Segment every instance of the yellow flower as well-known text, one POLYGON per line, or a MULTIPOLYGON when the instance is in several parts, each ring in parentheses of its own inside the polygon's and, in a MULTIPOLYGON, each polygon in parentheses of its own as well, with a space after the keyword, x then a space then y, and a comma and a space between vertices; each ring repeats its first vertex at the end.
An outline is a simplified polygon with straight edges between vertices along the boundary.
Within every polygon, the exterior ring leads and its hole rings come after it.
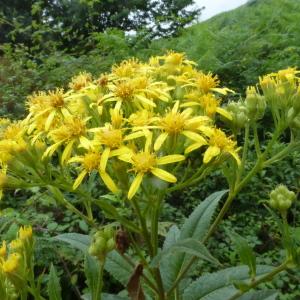
POLYGON ((209 139, 207 143, 206 144, 200 143, 195 143, 190 146, 186 148, 185 153, 188 153, 197 149, 205 145, 209 145, 204 154, 203 162, 206 164, 209 163, 212 159, 222 154, 227 153, 231 155, 236 161, 239 165, 240 163, 240 159, 238 154, 238 150, 236 146, 236 142, 231 139, 228 137, 226 135, 222 130, 215 128, 214 127, 209 135, 209 139))
POLYGON ((179 101, 176 101, 175 105, 170 112, 169 112, 163 117, 158 120, 158 127, 164 131, 157 137, 154 146, 155 151, 159 150, 165 141, 169 136, 176 136, 181 134, 193 141, 200 143, 206 143, 204 137, 197 132, 206 130, 206 126, 209 122, 209 118, 202 116, 192 117, 193 110, 190 107, 179 113, 179 101))
POLYGON ((130 78, 135 76, 138 72, 142 65, 137 59, 130 59, 122 62, 118 65, 114 65, 112 68, 112 77, 115 78, 130 78))
POLYGON ((133 130, 138 130, 142 127, 151 125, 155 120, 156 119, 153 115, 153 112, 149 110, 143 109, 144 110, 140 110, 130 115, 128 119, 129 124, 133 127, 133 130))
POLYGON ((24 241, 25 240, 30 240, 32 237, 32 227, 30 226, 22 226, 21 228, 20 226, 19 232, 19 236, 20 240, 24 241))
POLYGON ((85 72, 81 72, 76 76, 74 76, 69 84, 69 86, 72 90, 77 91, 78 91, 87 86, 92 82, 92 75, 89 73, 85 72))
POLYGON ((21 239, 16 239, 10 242, 10 249, 11 251, 16 252, 20 251, 23 247, 23 243, 21 239))
POLYGON ((205 74, 201 72, 199 72, 195 82, 195 86, 199 89, 201 93, 205 94, 211 91, 211 89, 216 88, 218 87, 220 82, 217 75, 213 75, 212 73, 205 74))
POLYGON ((56 129, 50 131, 49 135, 54 142, 54 144, 48 147, 44 153, 43 157, 49 156, 50 158, 56 150, 63 144, 66 144, 62 154, 61 159, 62 163, 70 158, 72 151, 74 143, 78 142, 80 141, 83 145, 89 142, 86 137, 86 123, 89 118, 82 120, 80 117, 71 117, 65 118, 63 125, 56 129))
POLYGON ((122 105, 134 105, 138 107, 141 106, 146 108, 151 107, 155 107, 156 105, 152 100, 146 97, 144 93, 136 88, 136 84, 134 80, 124 80, 117 83, 111 88, 112 92, 104 96, 100 101, 100 102, 104 101, 105 103, 110 102, 116 102, 115 109, 120 110, 122 105))
POLYGON ((129 163, 132 165, 132 169, 136 175, 130 186, 128 193, 128 199, 132 199, 138 190, 142 182, 143 178, 145 174, 150 173, 155 176, 165 181, 173 183, 177 181, 176 177, 170 173, 158 167, 159 166, 177 162, 184 160, 185 156, 177 154, 170 155, 159 157, 158 158, 154 152, 150 152, 151 142, 151 136, 148 136, 145 145, 144 151, 138 152, 137 153, 133 152, 129 153, 119 156, 119 159, 129 163))
POLYGON ((100 168, 101 154, 98 152, 94 152, 90 151, 85 154, 86 155, 80 156, 76 156, 72 158, 67 162, 72 163, 80 163, 82 170, 77 177, 74 182, 73 187, 74 190, 78 188, 78 187, 82 182, 85 177, 94 170, 98 170, 100 176, 107 187, 114 193, 115 193, 119 190, 118 189, 116 185, 110 176, 105 172, 100 170, 100 168))
POLYGON ((10 254, 7 260, 3 262, 2 266, 2 270, 6 273, 11 273, 15 272, 18 268, 20 264, 21 256, 19 253, 13 253, 11 254, 10 254))

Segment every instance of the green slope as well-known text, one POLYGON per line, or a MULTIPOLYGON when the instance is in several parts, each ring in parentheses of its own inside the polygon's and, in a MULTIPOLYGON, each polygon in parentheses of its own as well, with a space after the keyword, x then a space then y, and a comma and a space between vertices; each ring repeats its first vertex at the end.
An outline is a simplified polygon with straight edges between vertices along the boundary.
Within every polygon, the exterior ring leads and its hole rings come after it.
POLYGON ((300 67, 300 0, 252 0, 246 4, 232 11, 223 13, 216 16, 207 21, 184 30, 178 38, 165 40, 156 41, 151 45, 154 52, 162 51, 160 49, 171 49, 186 52, 188 57, 196 61, 203 70, 211 70, 219 75, 223 81, 231 87, 244 89, 246 85, 254 84, 257 80, 257 76, 283 68, 290 66, 296 66, 300 67))

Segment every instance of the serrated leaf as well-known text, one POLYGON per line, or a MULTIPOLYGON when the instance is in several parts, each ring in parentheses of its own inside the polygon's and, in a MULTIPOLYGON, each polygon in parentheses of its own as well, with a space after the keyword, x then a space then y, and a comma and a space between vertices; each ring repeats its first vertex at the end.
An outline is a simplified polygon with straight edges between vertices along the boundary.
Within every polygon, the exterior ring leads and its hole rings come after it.
POLYGON ((167 256, 176 253, 182 253, 189 254, 210 262, 213 263, 218 264, 218 261, 213 257, 205 246, 200 242, 192 238, 187 238, 189 239, 180 240, 169 247, 165 250, 161 251, 156 257, 154 257, 150 265, 150 266, 155 267, 157 267, 164 256, 167 256))
POLYGON ((249 267, 249 272, 252 277, 256 277, 256 258, 254 253, 251 247, 248 245, 247 240, 242 237, 238 234, 234 232, 230 232, 229 235, 233 242, 235 246, 236 251, 238 254, 240 258, 241 262, 249 267))
POLYGON ((61 293, 61 287, 59 281, 59 279, 56 273, 55 267, 54 267, 52 263, 50 269, 48 284, 47 285, 47 290, 49 298, 49 300, 62 300, 61 293))
MULTIPOLYGON (((189 238, 193 238, 201 241, 204 237, 208 230, 211 222, 212 217, 222 196, 228 191, 224 190, 212 194, 199 204, 192 213, 186 220, 180 232, 173 228, 174 232, 169 231, 167 237, 168 241, 167 244, 172 245, 171 244, 184 239, 189 238)), ((169 259, 162 259, 160 266, 160 268, 164 286, 166 290, 170 289, 184 265, 187 259, 190 255, 188 256, 183 253, 178 253, 173 255, 171 260, 169 259)), ((182 281, 180 287, 182 291, 186 285, 186 281, 182 281)))
POLYGON ((107 272, 108 272, 117 280, 123 285, 126 286, 134 270, 134 267, 130 264, 116 251, 112 251, 107 255, 104 267, 107 272))
POLYGON ((91 300, 96 300, 100 299, 101 290, 102 286, 102 280, 100 272, 100 265, 99 261, 95 258, 88 254, 85 255, 84 270, 90 292, 91 298, 91 300))
POLYGON ((210 225, 211 219, 220 200, 223 196, 229 190, 224 190, 213 193, 209 196, 202 202, 196 208, 184 223, 181 230, 180 239, 190 238, 192 237, 199 240, 203 239, 210 225))
POLYGON ((73 247, 82 251, 85 252, 87 251, 89 246, 90 246, 91 241, 91 237, 90 236, 76 233, 64 233, 66 234, 61 234, 52 238, 55 240, 62 241, 67 243, 73 247))
MULTIPOLYGON (((185 290, 183 296, 183 300, 205 300, 209 299, 212 300, 227 299, 223 297, 221 298, 215 298, 214 295, 222 295, 222 291, 218 291, 223 289, 223 294, 231 292, 231 296, 238 291, 233 285, 235 281, 247 280, 250 279, 247 266, 238 266, 229 268, 213 273, 206 274, 202 276, 188 286, 185 290)), ((263 275, 271 272, 274 268, 270 266, 258 265, 257 268, 257 275, 263 275)))
POLYGON ((238 300, 275 300, 277 299, 278 293, 276 290, 263 290, 261 291, 252 291, 248 292, 240 297, 238 300))

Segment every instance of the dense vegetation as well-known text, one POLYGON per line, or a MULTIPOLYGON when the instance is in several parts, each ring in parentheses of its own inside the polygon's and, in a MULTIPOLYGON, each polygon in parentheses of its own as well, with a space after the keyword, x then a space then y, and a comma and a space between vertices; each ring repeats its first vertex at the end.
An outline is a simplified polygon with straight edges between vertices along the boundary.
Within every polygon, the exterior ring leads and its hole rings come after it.
MULTIPOLYGON (((164 12, 161 16, 150 13, 144 5, 145 1, 131 1, 133 10, 140 9, 148 16, 142 14, 136 24, 126 22, 121 26, 120 20, 124 15, 128 22, 129 11, 124 12, 122 7, 115 6, 115 1, 78 1, 78 5, 86 7, 82 12, 85 17, 100 8, 109 11, 107 3, 115 9, 120 9, 113 24, 101 24, 102 28, 95 28, 93 18, 85 27, 80 23, 73 22, 72 7, 68 14, 61 14, 61 8, 49 5, 50 1, 36 1, 33 6, 30 0, 23 3, 30 6, 31 12, 26 18, 16 19, 13 31, 8 35, 9 27, 3 27, 7 32, 1 30, 0 85, 0 95, 1 115, 18 119, 25 115, 25 99, 35 91, 53 89, 57 87, 67 88, 72 77, 83 71, 89 72, 96 77, 101 73, 108 72, 112 65, 134 56, 144 61, 153 55, 161 55, 170 49, 187 53, 187 58, 196 61, 199 69, 217 74, 224 85, 238 92, 224 98, 224 102, 245 97, 246 86, 257 84, 257 77, 289 67, 300 67, 300 2, 291 0, 253 0, 233 11, 221 14, 205 22, 182 29, 183 25, 190 23, 200 11, 190 14, 184 10, 192 1, 174 1, 179 4, 172 13, 171 1, 164 1, 169 4, 163 10, 157 6, 152 10, 164 12), (71 27, 68 38, 60 33, 68 28, 56 33, 55 24, 40 22, 33 22, 32 15, 37 18, 43 9, 53 14, 60 12, 58 20, 71 27), (170 31, 165 31, 163 27, 156 26, 154 32, 147 27, 152 17, 157 21, 156 25, 163 21, 170 20, 174 23, 170 31), (136 35, 124 34, 123 30, 136 29, 136 35), (175 18, 176 12, 183 11, 183 19, 175 18), (152 40, 154 36, 168 36, 166 37, 152 40), (79 27, 85 32, 78 32, 79 27)), ((74 251, 63 245, 49 243, 48 238, 61 233, 76 232, 87 234, 91 231, 89 224, 76 215, 57 206, 50 194, 39 188, 32 188, 26 191, 7 192, 2 200, 3 215, 0 219, 0 227, 1 239, 12 240, 18 230, 19 225, 31 224, 37 233, 36 256, 37 273, 42 273, 44 268, 48 269, 51 263, 55 264, 63 286, 63 299, 69 299, 78 294, 77 286, 82 287, 82 258, 80 253, 74 251), (71 295, 66 293, 72 289, 71 295)), ((245 237, 258 256, 257 263, 275 265, 281 261, 283 253, 278 250, 280 239, 274 221, 262 204, 269 196, 269 192, 282 182, 297 194, 299 192, 300 158, 299 151, 291 151, 284 161, 260 171, 252 179, 248 188, 239 194, 223 222, 215 234, 216 239, 210 241, 209 246, 210 252, 227 266, 239 264, 237 252, 226 232, 234 230, 245 237)), ((166 226, 160 229, 163 234, 173 222, 182 222, 202 200, 213 192, 226 187, 226 180, 220 168, 209 175, 209 180, 197 185, 169 195, 162 211, 161 220, 166 226)), ((281 289, 280 300, 296 299, 300 298, 299 281, 299 271, 292 271, 283 273, 265 286, 281 289)), ((258 134, 264 148, 271 126, 271 113, 267 110, 264 120, 258 127, 258 134)), ((288 223, 299 227, 299 203, 296 202, 288 214, 288 223)), ((105 291, 121 290, 118 282, 105 280, 105 291)), ((254 142, 250 141, 253 152, 249 153, 250 160, 245 166, 245 170, 250 170, 255 160, 254 142)), ((285 132, 281 138, 281 142, 289 142, 289 133, 285 132)), ((23 14, 24 7, 19 7, 20 11, 7 10, 18 15, 23 14)), ((6 9, 14 5, 13 1, 7 1, 6 9)), ((238 142, 243 143, 243 135, 237 135, 238 142)), ((2 9, 0 19, 8 14, 2 9)), ((279 151, 282 145, 278 144, 273 151, 279 151)), ((208 272, 214 270, 209 266, 204 266, 208 272)), ((121 207, 120 211, 126 214, 126 207, 121 207)), ((224 120, 218 118, 217 122, 224 125, 224 120)), ((100 212, 99 219, 103 218, 100 212)))

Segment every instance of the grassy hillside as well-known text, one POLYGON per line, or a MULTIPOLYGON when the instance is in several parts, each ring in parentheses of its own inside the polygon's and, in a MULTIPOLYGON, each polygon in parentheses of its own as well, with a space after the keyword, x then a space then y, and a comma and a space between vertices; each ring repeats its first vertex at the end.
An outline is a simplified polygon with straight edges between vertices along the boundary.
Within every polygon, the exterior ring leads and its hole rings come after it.
POLYGON ((216 16, 207 21, 183 30, 182 35, 174 39, 155 41, 152 46, 153 50, 158 51, 162 49, 171 49, 186 52, 190 58, 198 62, 199 66, 205 70, 211 70, 218 74, 229 85, 236 88, 243 88, 247 85, 254 83, 258 75, 290 66, 296 66, 300 67, 300 1, 296 0, 252 0, 246 4, 232 11, 223 13, 216 16))

